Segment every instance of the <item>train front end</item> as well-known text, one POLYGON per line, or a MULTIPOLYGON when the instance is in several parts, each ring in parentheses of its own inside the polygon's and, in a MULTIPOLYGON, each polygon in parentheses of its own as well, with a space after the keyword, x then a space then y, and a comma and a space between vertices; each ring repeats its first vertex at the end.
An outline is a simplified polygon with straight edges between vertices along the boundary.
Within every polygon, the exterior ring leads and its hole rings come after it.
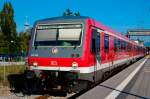
MULTIPOLYGON (((85 41, 86 29, 86 22, 87 22, 85 18, 81 19, 71 19, 65 18, 67 19, 57 18, 52 19, 37 21, 32 31, 31 41, 29 50, 28 61, 28 68, 32 71, 33 71, 35 76, 43 81, 44 84, 46 88, 44 88, 49 90, 54 89, 60 89, 70 91, 74 90, 76 91, 80 89, 75 87, 80 83, 82 87, 83 85, 81 84, 85 81, 77 82, 83 77, 79 77, 83 74, 86 73, 86 67, 84 66, 88 66, 88 62, 87 57, 85 53, 86 49, 85 41)), ((30 74, 26 74, 30 76, 32 75, 30 74)), ((83 78, 87 78, 89 77, 85 77, 83 78)), ((84 82, 84 86, 86 86, 85 84, 84 82)))

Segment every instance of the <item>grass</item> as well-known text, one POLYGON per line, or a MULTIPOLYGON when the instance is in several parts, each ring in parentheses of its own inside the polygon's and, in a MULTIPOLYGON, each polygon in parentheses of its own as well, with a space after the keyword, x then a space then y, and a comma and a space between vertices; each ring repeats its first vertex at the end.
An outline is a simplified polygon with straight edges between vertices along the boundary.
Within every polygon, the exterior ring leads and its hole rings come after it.
POLYGON ((7 86, 8 84, 7 76, 13 74, 19 74, 23 73, 26 68, 26 66, 24 65, 14 65, 10 66, 6 66, 4 67, 5 66, 0 66, 0 84, 3 85, 7 86))

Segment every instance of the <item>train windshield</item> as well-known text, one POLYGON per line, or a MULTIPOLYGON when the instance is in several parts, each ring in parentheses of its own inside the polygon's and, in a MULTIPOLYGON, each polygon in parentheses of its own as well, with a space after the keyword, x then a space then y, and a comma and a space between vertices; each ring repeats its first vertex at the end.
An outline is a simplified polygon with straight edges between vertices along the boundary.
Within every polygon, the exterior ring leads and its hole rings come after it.
POLYGON ((60 24, 62 25, 38 25, 36 29, 36 33, 34 43, 35 46, 80 46, 81 42, 82 30, 82 24, 62 24, 64 25, 60 24))

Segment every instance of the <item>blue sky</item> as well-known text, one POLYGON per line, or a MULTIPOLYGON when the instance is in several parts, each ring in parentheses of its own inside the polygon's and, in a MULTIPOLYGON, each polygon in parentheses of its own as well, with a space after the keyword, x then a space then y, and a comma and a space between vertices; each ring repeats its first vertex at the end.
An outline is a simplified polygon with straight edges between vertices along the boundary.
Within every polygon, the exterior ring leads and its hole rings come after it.
POLYGON ((70 8, 73 12, 76 11, 80 11, 81 15, 85 16, 89 16, 100 22, 113 29, 119 32, 126 32, 128 28, 129 29, 136 28, 150 28, 150 0, 0 0, 0 10, 1 10, 5 1, 9 1, 13 4, 15 15, 15 20, 17 24, 17 31, 21 31, 24 30, 24 25, 26 16, 28 16, 28 20, 31 27, 35 21, 39 19, 48 18, 50 17, 61 16, 64 11, 68 8, 70 8))

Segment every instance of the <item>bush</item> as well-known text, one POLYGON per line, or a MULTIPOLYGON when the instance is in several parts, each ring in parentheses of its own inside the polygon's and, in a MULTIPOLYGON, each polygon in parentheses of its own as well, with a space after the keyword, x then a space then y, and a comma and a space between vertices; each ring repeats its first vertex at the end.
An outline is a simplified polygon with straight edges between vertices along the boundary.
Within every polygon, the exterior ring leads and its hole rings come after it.
POLYGON ((13 65, 11 66, 7 66, 3 67, 5 66, 0 66, 0 84, 4 85, 8 85, 8 80, 7 79, 8 75, 15 74, 22 74, 26 68, 26 66, 22 65, 21 66, 19 65, 17 66, 13 65), (4 77, 4 75, 5 75, 5 76, 4 77))

